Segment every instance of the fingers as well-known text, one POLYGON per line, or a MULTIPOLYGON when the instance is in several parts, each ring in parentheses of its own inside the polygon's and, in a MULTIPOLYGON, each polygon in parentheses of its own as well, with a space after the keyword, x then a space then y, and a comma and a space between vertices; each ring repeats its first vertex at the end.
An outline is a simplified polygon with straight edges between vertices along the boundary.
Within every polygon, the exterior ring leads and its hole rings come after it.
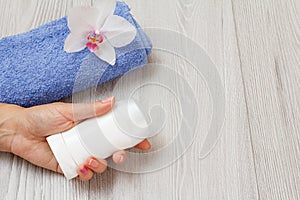
MULTIPOLYGON (((98 159, 91 157, 84 164, 80 166, 78 170, 79 178, 81 180, 86 181, 90 180, 93 176, 94 173, 103 173, 107 168, 107 161, 105 160, 98 159)), ((123 150, 122 150, 115 152, 112 156, 112 160, 117 164, 119 164, 125 161, 126 159, 126 152, 123 150)), ((142 141, 142 142, 134 147, 142 150, 147 150, 151 148, 151 146, 150 142, 146 139, 142 141)))
POLYGON ((135 148, 142 150, 148 150, 152 147, 151 146, 150 142, 146 139, 142 141, 142 142, 135 146, 135 148))
POLYGON ((97 173, 102 173, 106 170, 107 166, 107 161, 105 160, 93 158, 90 158, 87 162, 86 166, 93 171, 97 173))
POLYGON ((82 166, 79 166, 78 171, 77 170, 79 177, 79 179, 83 181, 87 181, 91 179, 92 178, 94 173, 93 172, 93 171, 84 165, 80 165, 82 166))
POLYGON ((112 156, 112 160, 117 164, 119 164, 125 161, 126 157, 126 152, 123 150, 122 150, 115 152, 112 156))
MULTIPOLYGON (((117 164, 119 164, 125 161, 126 159, 126 152, 123 150, 122 150, 115 152, 112 156, 112 160, 117 164)), ((142 142, 135 146, 135 148, 137 148, 141 150, 148 150, 152 147, 151 146, 150 142, 146 139, 142 141, 142 142)))
POLYGON ((78 171, 79 179, 83 181, 87 181, 91 179, 92 178, 94 173, 103 173, 107 168, 107 161, 105 160, 98 159, 91 157, 83 165, 79 166, 78 171))

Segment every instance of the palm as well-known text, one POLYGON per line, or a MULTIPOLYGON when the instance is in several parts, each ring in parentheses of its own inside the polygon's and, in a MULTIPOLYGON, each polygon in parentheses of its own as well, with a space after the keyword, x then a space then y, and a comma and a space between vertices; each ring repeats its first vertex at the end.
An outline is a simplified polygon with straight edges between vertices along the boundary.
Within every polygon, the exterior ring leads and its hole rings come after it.
MULTIPOLYGON (((16 120, 22 122, 18 126, 22 127, 19 131, 15 136, 11 146, 13 153, 38 166, 58 172, 61 172, 58 163, 55 158, 46 140, 47 136, 65 131, 73 127, 75 123, 72 119, 72 116, 70 112, 61 112, 57 109, 51 109, 51 111, 47 109, 46 110, 44 105, 39 112, 37 106, 34 113, 33 111, 29 116, 25 111, 20 115, 18 115, 16 120)), ((56 106, 60 106, 59 102, 56 106)))
POLYGON ((45 138, 27 138, 23 136, 21 136, 22 138, 17 139, 14 144, 13 151, 15 154, 36 165, 54 171, 59 171, 58 168, 58 164, 45 138))

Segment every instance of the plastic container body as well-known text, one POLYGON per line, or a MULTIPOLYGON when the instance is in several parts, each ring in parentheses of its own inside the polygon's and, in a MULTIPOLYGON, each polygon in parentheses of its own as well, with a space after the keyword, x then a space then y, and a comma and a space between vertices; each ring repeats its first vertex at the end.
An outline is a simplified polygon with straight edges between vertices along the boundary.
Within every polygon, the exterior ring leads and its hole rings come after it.
POLYGON ((65 132, 47 137, 48 143, 64 174, 67 179, 71 179, 78 176, 77 170, 78 166, 86 162, 87 159, 92 156, 98 158, 104 159, 110 157, 115 151, 130 148, 141 142, 145 138, 141 137, 135 137, 131 134, 133 133, 138 136, 145 136, 149 131, 147 127, 147 122, 144 114, 139 107, 134 101, 121 101, 115 103, 114 108, 108 113, 102 116, 84 121, 75 127, 65 132))

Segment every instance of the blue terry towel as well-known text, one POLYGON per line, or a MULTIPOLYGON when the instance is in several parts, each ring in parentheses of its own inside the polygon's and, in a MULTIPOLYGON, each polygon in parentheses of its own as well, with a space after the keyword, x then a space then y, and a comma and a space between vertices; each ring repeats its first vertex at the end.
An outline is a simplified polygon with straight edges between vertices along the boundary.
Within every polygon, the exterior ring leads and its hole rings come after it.
POLYGON ((147 63, 147 55, 149 55, 151 50, 151 44, 147 36, 145 35, 131 15, 129 7, 124 2, 117 2, 116 8, 114 14, 123 17, 137 27, 138 32, 133 42, 126 46, 116 49, 117 60, 115 66, 110 66, 90 52, 88 49, 75 53, 68 53, 64 52, 64 42, 70 31, 67 25, 67 17, 49 23, 32 30, 26 33, 0 39, 0 102, 15 104, 26 107, 48 103, 57 101, 64 97, 70 96, 73 92, 77 92, 110 80, 147 63))

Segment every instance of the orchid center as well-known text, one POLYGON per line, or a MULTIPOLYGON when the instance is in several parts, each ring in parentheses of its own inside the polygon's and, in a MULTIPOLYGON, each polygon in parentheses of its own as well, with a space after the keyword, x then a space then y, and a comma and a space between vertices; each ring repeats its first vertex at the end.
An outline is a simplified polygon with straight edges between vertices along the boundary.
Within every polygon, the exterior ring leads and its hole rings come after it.
POLYGON ((103 42, 104 38, 103 34, 99 31, 98 30, 90 32, 87 39, 88 39, 88 41, 86 45, 89 49, 93 52, 99 49, 99 44, 103 42))

